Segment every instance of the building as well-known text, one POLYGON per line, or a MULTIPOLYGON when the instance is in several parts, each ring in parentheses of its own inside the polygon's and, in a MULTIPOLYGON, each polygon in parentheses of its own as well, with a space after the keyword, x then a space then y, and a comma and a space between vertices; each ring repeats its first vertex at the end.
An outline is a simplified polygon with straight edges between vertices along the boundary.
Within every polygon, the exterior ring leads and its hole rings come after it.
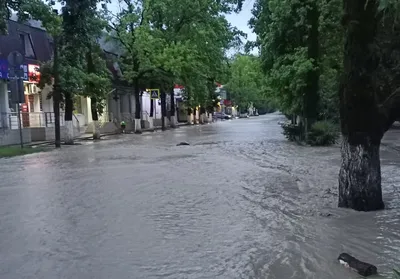
MULTIPOLYGON (((26 141, 54 140, 54 118, 53 101, 50 94, 52 87, 47 85, 42 91, 37 85, 40 79, 39 65, 51 59, 54 47, 52 38, 40 26, 40 22, 30 20, 26 25, 13 20, 8 20, 8 34, 0 37, 0 145, 19 143, 17 104, 9 81, 10 73, 7 58, 10 52, 17 51, 23 55, 24 60, 21 68, 24 74, 24 99, 20 104, 22 124, 26 141), (18 133, 18 140, 13 140, 14 133, 18 133)), ((110 96, 105 102, 105 111, 101 116, 100 122, 104 125, 111 121, 120 121, 125 118, 131 118, 135 106, 132 89, 121 81, 119 68, 116 62, 117 55, 106 50, 115 50, 115 46, 102 41, 101 45, 105 51, 104 53, 107 64, 114 77, 113 82, 114 87, 110 96)), ((85 132, 89 132, 93 129, 91 125, 92 121, 90 98, 76 96, 74 103, 74 136, 85 132)), ((63 138, 64 124, 64 114, 61 107, 60 118, 63 138)), ((112 127, 115 131, 116 124, 112 127)))
POLYGON ((1 71, 0 82, 0 128, 3 132, 1 137, 0 144, 13 144, 12 140, 6 138, 12 138, 15 131, 18 129, 17 112, 19 105, 22 112, 22 125, 24 129, 24 138, 29 142, 32 138, 36 140, 37 130, 33 129, 25 130, 29 128, 35 128, 51 126, 54 121, 53 107, 51 99, 48 99, 49 87, 41 90, 36 86, 40 78, 40 74, 38 70, 40 63, 51 59, 53 44, 51 39, 43 29, 31 26, 32 25, 19 23, 10 19, 8 22, 8 35, 0 36, 0 67, 1 71), (23 73, 23 81, 24 93, 23 102, 17 104, 9 80, 11 74, 7 59, 8 55, 13 51, 17 51, 23 55, 23 62, 21 66, 23 73))

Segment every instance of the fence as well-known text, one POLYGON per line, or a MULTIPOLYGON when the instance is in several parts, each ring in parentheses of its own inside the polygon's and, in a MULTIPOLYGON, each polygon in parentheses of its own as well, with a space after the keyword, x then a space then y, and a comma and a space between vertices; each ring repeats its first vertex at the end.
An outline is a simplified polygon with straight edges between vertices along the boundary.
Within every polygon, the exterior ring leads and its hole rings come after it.
MULTIPOLYGON (((54 127, 55 123, 55 116, 53 112, 21 112, 21 124, 23 128, 54 127)), ((0 128, 5 129, 19 129, 18 120, 18 112, 12 112, 10 113, 0 113, 0 128)), ((60 113, 60 127, 65 125, 64 117, 64 113, 60 113)))

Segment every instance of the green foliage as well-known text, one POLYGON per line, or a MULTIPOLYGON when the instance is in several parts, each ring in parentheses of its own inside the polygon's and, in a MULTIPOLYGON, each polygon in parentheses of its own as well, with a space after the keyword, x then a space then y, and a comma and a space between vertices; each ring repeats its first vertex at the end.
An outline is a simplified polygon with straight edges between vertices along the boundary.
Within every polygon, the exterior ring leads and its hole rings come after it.
POLYGON ((307 143, 313 146, 324 146, 331 145, 336 143, 339 136, 339 133, 338 126, 333 123, 329 121, 319 121, 317 122, 316 122, 312 125, 310 130, 307 135, 307 143))
MULTIPOLYGON (((109 21, 110 40, 117 44, 121 52, 120 62, 124 79, 134 86, 134 90, 138 92, 141 85, 150 84, 159 88, 163 92, 172 90, 174 83, 185 85, 184 99, 187 107, 193 108, 199 106, 210 108, 215 105, 215 81, 220 77, 226 76, 226 60, 225 53, 228 48, 238 43, 241 34, 228 23, 223 13, 228 13, 241 6, 241 1, 223 0, 224 1, 204 0, 197 1, 187 0, 168 0, 140 1, 125 0, 122 11, 116 15, 106 10, 109 21)), ((140 117, 140 107, 136 107, 136 117, 140 117)))
POLYGON ((319 89, 319 103, 318 110, 320 119, 338 119, 337 94, 340 74, 342 67, 342 55, 343 39, 340 21, 342 7, 340 0, 320 0, 316 1, 308 0, 301 1, 295 0, 256 0, 252 13, 254 17, 248 22, 257 36, 256 42, 248 44, 248 49, 259 45, 261 53, 262 68, 265 74, 265 91, 270 99, 274 99, 281 112, 289 114, 303 115, 305 108, 305 98, 309 93, 309 74, 317 70, 320 74, 319 89), (309 20, 314 5, 319 15, 318 25, 319 37, 319 50, 318 61, 310 57, 310 43, 308 39, 311 26, 309 20))
POLYGON ((395 269, 393 270, 394 274, 394 279, 400 279, 400 272, 397 270, 395 269))
POLYGON ((298 141, 301 135, 301 127, 295 124, 293 124, 289 121, 282 123, 281 126, 283 130, 282 134, 290 141, 298 141))
POLYGON ((31 19, 40 20, 45 28, 51 29, 52 26, 57 25, 56 19, 53 17, 51 8, 50 1, 33 0, 3 0, 0 4, 0 35, 7 34, 7 21, 11 16, 12 12, 17 12, 18 20, 22 22, 31 19), (46 2, 50 2, 47 5, 46 2))
POLYGON ((277 106, 274 100, 272 99, 266 99, 262 100, 259 100, 252 105, 257 109, 259 114, 262 115, 262 114, 271 113, 276 111, 277 106))
POLYGON ((230 65, 230 78, 226 86, 231 98, 235 105, 239 106, 242 110, 247 110, 253 103, 260 102, 264 99, 262 90, 263 80, 260 61, 259 57, 251 55, 247 55, 237 54, 233 59, 230 65))
POLYGON ((4 147, 0 147, 0 158, 8 158, 12 157, 25 155, 35 153, 42 152, 46 150, 42 148, 34 148, 27 146, 26 146, 23 148, 22 148, 18 146, 2 146, 4 147))
MULTIPOLYGON (((97 98, 98 104, 104 104, 100 101, 105 100, 110 88, 110 75, 107 69, 105 62, 101 56, 102 52, 97 44, 97 40, 100 35, 105 24, 96 7, 98 0, 78 0, 58 1, 63 4, 62 13, 60 16, 52 12, 51 5, 40 1, 31 1, 20 2, 19 7, 21 12, 25 17, 41 20, 42 24, 53 37, 56 42, 58 50, 59 87, 62 98, 74 98, 73 95, 78 94, 86 97, 97 98), (94 72, 88 72, 86 54, 92 50, 94 62, 96 66, 94 72)), ((40 65, 41 79, 38 87, 43 88, 47 85, 52 85, 55 74, 54 59, 44 62, 40 65)), ((100 105, 98 110, 102 111, 102 106, 100 105)), ((54 93, 50 91, 49 98, 54 93)))
POLYGON ((104 102, 108 97, 108 95, 111 89, 111 74, 107 68, 102 49, 97 45, 92 45, 88 50, 86 57, 86 65, 87 69, 86 73, 83 78, 83 90, 81 94, 82 96, 91 98, 92 102, 92 105, 100 115, 103 113, 104 107, 104 102))

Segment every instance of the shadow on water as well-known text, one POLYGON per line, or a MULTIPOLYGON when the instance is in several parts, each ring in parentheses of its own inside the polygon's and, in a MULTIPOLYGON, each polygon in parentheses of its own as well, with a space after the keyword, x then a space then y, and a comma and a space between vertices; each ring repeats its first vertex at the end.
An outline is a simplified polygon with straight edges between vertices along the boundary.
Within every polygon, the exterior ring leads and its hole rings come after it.
POLYGON ((382 148, 382 166, 384 197, 389 210, 370 213, 362 213, 337 208, 337 177, 340 160, 338 147, 316 148, 299 146, 286 141, 277 122, 284 118, 277 113, 261 117, 223 122, 137 136, 128 134, 93 143, 70 147, 54 152, 9 159, 6 164, 1 164, 0 199, 0 277, 5 279, 24 278, 116 278, 120 279, 131 278, 242 278, 295 279, 314 278, 318 279, 359 278, 357 274, 338 264, 336 258, 342 252, 347 252, 362 260, 375 264, 382 275, 389 276, 392 268, 399 264, 400 252, 399 158, 386 147, 382 148), (175 144, 183 141, 190 142, 190 146, 180 147, 175 144))

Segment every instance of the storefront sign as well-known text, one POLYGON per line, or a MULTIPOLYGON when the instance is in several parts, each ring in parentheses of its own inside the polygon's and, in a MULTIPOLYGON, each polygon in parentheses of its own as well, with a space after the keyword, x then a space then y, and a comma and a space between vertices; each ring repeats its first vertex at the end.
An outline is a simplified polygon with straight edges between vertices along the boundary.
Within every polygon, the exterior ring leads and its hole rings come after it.
POLYGON ((28 67, 28 81, 32 83, 39 83, 40 79, 39 65, 29 64, 28 67))
MULTIPOLYGON (((0 79, 9 79, 10 77, 9 72, 10 74, 8 60, 0 59, 0 79)), ((28 65, 25 64, 20 66, 22 71, 23 77, 23 81, 28 81, 28 65)))

